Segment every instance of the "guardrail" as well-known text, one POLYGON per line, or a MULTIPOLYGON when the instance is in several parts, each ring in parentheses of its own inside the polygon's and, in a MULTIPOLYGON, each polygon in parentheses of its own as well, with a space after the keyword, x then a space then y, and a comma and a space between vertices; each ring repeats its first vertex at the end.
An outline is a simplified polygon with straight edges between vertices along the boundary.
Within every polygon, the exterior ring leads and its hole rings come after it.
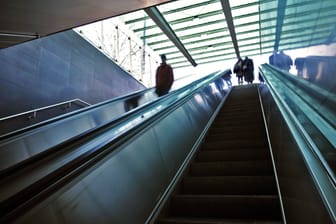
POLYGON ((0 118, 0 136, 32 125, 52 118, 60 115, 80 109, 84 107, 90 106, 90 104, 82 100, 78 99, 75 99, 51 105, 45 107, 39 108, 13 115, 0 118))

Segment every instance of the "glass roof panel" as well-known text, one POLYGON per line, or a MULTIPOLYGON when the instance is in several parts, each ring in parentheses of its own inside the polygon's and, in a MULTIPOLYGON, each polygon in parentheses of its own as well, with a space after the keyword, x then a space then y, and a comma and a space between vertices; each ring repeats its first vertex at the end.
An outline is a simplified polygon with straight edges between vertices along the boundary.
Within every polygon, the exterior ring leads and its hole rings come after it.
POLYGON ((201 58, 199 57, 211 57, 224 48, 219 49, 225 40, 227 45, 230 45, 230 48, 233 48, 226 26, 225 18, 221 8, 221 4, 219 0, 207 1, 209 0, 199 0, 195 1, 191 0, 181 0, 178 2, 184 2, 183 6, 195 5, 195 7, 191 7, 181 13, 180 6, 176 6, 174 2, 162 5, 158 7, 161 12, 176 34, 193 58, 197 63, 201 58))
POLYGON ((288 0, 283 24, 282 31, 279 48, 283 49, 290 48, 290 49, 297 48, 301 48, 309 46, 313 44, 322 44, 327 41, 329 36, 332 31, 336 16, 336 1, 333 0, 319 1, 288 0))
MULTIPOLYGON (((272 52, 274 47, 278 46, 282 50, 306 47, 311 45, 322 44, 336 40, 336 27, 335 23, 336 13, 336 0, 289 0, 285 1, 277 0, 228 0, 230 5, 238 48, 242 56, 265 54, 272 52)), ((158 9, 197 64, 226 59, 234 59, 236 54, 220 0, 178 0, 157 6, 158 9)), ((191 65, 172 42, 144 11, 140 10, 121 16, 127 25, 155 51, 160 54, 165 53, 173 65, 180 66, 191 65)))

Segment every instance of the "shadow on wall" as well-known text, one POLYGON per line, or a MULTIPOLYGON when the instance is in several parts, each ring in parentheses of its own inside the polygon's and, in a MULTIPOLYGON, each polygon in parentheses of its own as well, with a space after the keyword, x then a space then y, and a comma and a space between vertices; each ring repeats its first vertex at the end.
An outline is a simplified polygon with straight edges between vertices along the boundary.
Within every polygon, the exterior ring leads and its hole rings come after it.
POLYGON ((85 40, 72 30, 64 32, 0 50, 0 117, 3 117, 54 104, 78 98, 87 102, 91 105, 135 91, 146 89, 143 85, 85 40))

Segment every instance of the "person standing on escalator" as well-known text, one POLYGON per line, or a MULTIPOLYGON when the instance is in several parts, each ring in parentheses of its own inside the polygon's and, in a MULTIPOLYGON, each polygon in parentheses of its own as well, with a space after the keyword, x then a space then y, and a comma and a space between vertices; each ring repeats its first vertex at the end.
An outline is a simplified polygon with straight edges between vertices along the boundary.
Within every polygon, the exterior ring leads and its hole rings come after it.
POLYGON ((242 58, 239 57, 237 62, 236 62, 234 66, 233 71, 236 75, 238 80, 238 84, 241 85, 243 84, 243 62, 242 58))
POLYGON ((254 79, 254 65, 253 60, 247 57, 246 56, 243 62, 243 68, 244 78, 247 83, 252 84, 254 79))
POLYGON ((159 67, 157 68, 156 73, 156 86, 155 91, 158 96, 161 96, 167 94, 171 88, 172 85, 174 80, 174 76, 172 67, 168 64, 166 63, 167 59, 165 54, 162 54, 161 57, 162 62, 161 63, 159 67))

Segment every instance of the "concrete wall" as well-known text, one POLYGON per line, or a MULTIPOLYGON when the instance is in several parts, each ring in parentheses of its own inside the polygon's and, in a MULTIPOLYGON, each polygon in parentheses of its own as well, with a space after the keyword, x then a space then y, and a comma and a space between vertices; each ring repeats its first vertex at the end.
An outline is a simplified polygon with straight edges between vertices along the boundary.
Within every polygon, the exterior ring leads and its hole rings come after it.
POLYGON ((126 72, 73 31, 71 30, 9 48, 0 50, 0 117, 2 117, 45 106, 77 98, 93 104, 138 90, 146 88, 126 72))

